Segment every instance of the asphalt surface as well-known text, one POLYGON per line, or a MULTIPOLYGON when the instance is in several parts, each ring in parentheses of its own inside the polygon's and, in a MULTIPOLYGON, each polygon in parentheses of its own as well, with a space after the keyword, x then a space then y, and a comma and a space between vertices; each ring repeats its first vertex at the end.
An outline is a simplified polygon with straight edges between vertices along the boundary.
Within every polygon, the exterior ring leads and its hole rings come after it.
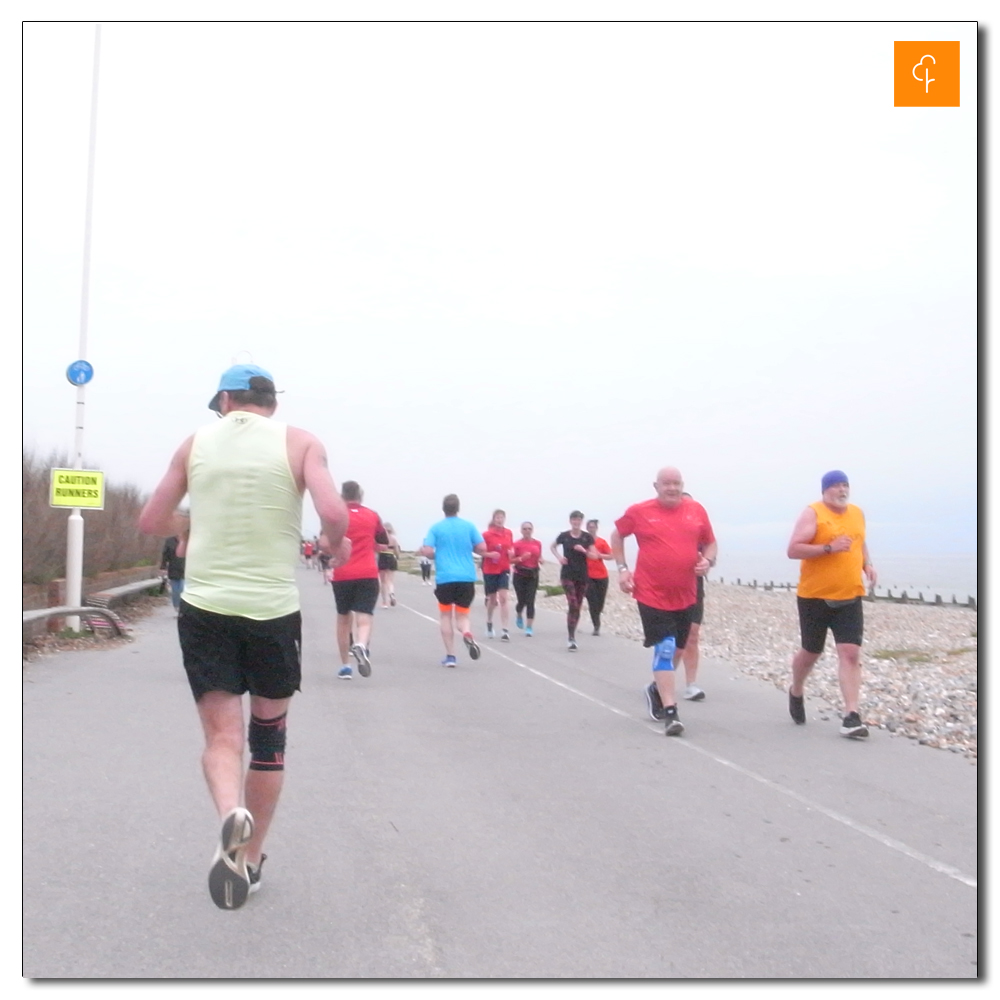
MULTIPOLYGON (((972 978, 977 976, 977 768, 960 757, 875 730, 868 742, 847 741, 807 703, 808 725, 792 724, 783 692, 710 659, 701 668, 705 702, 680 704, 685 735, 671 739, 645 713, 649 653, 634 642, 580 628, 580 650, 567 652, 562 615, 541 611, 533 639, 514 629, 511 643, 481 639, 483 659, 444 669, 433 592, 415 577, 397 573, 398 607, 376 613, 370 679, 337 680, 332 595, 318 573, 302 569, 304 687, 289 711, 286 785, 269 839, 262 887, 240 911, 219 911, 208 898, 207 874, 219 827, 200 773, 201 733, 181 664, 172 609, 167 607, 142 623, 133 644, 113 650, 56 654, 27 666, 24 687, 24 975, 33 978, 657 979, 972 978)), ((484 616, 480 597, 473 615, 480 638, 484 616)))

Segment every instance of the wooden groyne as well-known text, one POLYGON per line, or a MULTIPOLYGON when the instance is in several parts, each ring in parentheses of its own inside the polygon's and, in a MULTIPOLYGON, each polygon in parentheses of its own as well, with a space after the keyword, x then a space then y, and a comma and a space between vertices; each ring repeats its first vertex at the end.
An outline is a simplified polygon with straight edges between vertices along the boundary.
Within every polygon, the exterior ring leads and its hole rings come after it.
MULTIPOLYGON (((891 588, 886 588, 880 593, 878 588, 873 588, 865 595, 864 600, 875 602, 887 602, 901 604, 915 604, 933 606, 961 607, 978 611, 976 598, 970 595, 962 602, 958 601, 957 597, 953 592, 950 601, 946 600, 939 594, 926 597, 921 590, 914 595, 903 589, 896 595, 891 588)), ((793 583, 777 583, 773 581, 760 581, 756 579, 744 581, 739 577, 734 581, 730 579, 730 585, 745 586, 753 589, 794 591, 798 585, 793 583)), ((718 582, 724 584, 726 579, 720 578, 718 582)))

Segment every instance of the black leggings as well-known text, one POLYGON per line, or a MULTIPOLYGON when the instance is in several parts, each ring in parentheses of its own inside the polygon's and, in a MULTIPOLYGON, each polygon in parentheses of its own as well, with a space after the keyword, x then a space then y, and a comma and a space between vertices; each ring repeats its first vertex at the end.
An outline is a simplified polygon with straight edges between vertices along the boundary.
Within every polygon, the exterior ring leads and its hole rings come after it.
POLYGON ((430 575, 431 567, 429 563, 427 564, 421 564, 420 568, 421 570, 422 580, 426 581, 430 579, 430 575))
POLYGON ((579 620, 581 608, 587 589, 587 580, 578 580, 564 577, 561 581, 567 601, 567 626, 569 638, 573 640, 579 620))
POLYGON ((515 610, 519 617, 523 609, 527 608, 527 618, 532 621, 535 616, 535 600, 539 579, 539 571, 535 570, 527 573, 513 572, 513 584, 517 599, 515 610))
POLYGON ((600 618, 605 602, 609 581, 608 577, 602 578, 591 578, 588 582, 586 594, 590 616, 595 629, 600 628, 600 618))

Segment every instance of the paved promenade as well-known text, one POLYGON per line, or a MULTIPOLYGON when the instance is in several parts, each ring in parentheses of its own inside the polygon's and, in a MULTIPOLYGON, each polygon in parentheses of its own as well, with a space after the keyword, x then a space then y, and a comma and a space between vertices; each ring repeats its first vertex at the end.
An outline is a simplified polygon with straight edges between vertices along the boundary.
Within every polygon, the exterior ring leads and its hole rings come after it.
MULTIPOLYGON (((337 680, 332 593, 316 571, 299 570, 304 616, 303 687, 289 711, 287 784, 269 840, 262 889, 238 912, 219 911, 205 885, 218 827, 200 772, 201 733, 182 669, 171 608, 141 622, 136 641, 118 649, 47 656, 26 667, 24 689, 24 975, 48 978, 964 978, 977 976, 977 768, 962 758, 875 730, 866 744, 838 737, 839 719, 793 726, 783 692, 712 660, 704 661, 699 681, 708 699, 680 706, 685 736, 668 740, 644 710, 649 654, 633 641, 581 632, 579 652, 567 653, 562 615, 540 611, 534 639, 486 642, 478 663, 460 652, 458 669, 443 669, 433 593, 412 576, 397 574, 398 607, 376 612, 370 679, 337 680)), ((480 637, 484 618, 480 596, 473 617, 480 637)))

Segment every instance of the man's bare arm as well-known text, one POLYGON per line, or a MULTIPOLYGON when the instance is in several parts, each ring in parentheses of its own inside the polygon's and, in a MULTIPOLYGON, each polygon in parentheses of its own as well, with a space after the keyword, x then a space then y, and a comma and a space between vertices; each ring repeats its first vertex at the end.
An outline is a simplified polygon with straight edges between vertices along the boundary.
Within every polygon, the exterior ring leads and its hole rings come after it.
POLYGON ((182 444, 172 458, 168 469, 140 514, 138 521, 138 530, 144 534, 165 537, 185 537, 190 528, 189 518, 180 514, 177 509, 187 492, 187 467, 193 439, 193 435, 182 444))
POLYGON ((789 558, 798 560, 822 557, 830 552, 845 552, 849 550, 852 544, 849 536, 844 535, 833 538, 828 552, 824 544, 813 544, 817 528, 817 518, 816 511, 811 507, 807 507, 800 516, 793 529, 787 552, 789 558))
POLYGON ((321 548, 341 565, 350 557, 350 541, 345 537, 349 521, 349 512, 338 491, 329 471, 325 448, 319 440, 308 434, 302 459, 302 480, 305 488, 309 493, 320 520, 321 528, 321 548))
POLYGON ((631 570, 620 568, 626 565, 626 561, 624 549, 624 540, 616 528, 611 533, 610 542, 612 553, 619 568, 619 588, 626 593, 631 593, 634 588, 631 570))

